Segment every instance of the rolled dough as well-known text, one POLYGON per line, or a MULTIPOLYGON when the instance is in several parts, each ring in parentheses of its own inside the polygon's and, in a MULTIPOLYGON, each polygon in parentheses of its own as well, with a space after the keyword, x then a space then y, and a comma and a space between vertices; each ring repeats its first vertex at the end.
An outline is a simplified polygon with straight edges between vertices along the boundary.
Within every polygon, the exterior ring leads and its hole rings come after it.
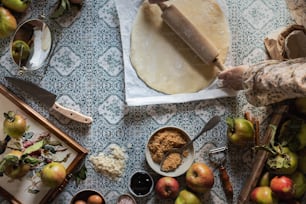
MULTIPOLYGON (((134 21, 131 36, 131 45, 130 56, 131 62, 138 76, 150 87, 158 91, 168 94, 191 93, 201 90, 209 86, 216 77, 217 72, 217 68, 212 65, 204 64, 194 53, 163 21, 161 17, 161 10, 156 4, 150 4, 145 0, 140 7, 134 21)), ((224 63, 228 51, 230 40, 230 33, 227 21, 221 9, 214 0, 170 0, 167 4, 172 4, 176 6, 194 26, 214 44, 220 53, 218 58, 224 63)))

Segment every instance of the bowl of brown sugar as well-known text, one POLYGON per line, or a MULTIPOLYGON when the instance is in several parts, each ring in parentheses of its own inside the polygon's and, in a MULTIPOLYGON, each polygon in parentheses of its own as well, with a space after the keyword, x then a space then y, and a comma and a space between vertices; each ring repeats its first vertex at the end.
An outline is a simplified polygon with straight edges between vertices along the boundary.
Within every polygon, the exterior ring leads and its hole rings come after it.
POLYGON ((173 126, 168 126, 157 129, 153 132, 149 138, 147 143, 145 152, 148 165, 157 173, 163 176, 167 176, 176 177, 181 175, 185 173, 189 168, 192 164, 194 160, 194 148, 192 144, 188 146, 189 147, 184 150, 182 158, 177 154, 169 155, 162 165, 162 171, 161 168, 161 163, 168 151, 173 148, 180 148, 184 146, 188 142, 191 140, 190 136, 186 132, 180 128, 173 126))

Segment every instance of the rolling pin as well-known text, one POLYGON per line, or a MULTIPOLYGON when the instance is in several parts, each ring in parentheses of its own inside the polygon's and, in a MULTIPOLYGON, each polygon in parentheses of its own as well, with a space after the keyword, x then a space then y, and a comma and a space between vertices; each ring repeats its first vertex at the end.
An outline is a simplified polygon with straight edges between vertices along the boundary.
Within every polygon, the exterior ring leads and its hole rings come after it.
POLYGON ((222 71, 225 69, 222 63, 218 60, 219 53, 213 43, 199 32, 193 24, 173 5, 168 6, 161 2, 167 0, 149 0, 150 3, 156 3, 160 8, 162 12, 161 16, 164 22, 184 41, 194 52, 204 63, 209 64, 214 64, 222 71))

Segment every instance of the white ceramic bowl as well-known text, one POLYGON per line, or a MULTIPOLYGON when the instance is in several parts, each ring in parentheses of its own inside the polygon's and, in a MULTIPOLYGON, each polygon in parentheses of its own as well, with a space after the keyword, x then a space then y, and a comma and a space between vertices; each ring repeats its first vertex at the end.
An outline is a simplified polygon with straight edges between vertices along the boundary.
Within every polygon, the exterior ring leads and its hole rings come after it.
POLYGON ((188 149, 187 147, 188 152, 188 156, 187 157, 183 157, 183 160, 179 167, 173 171, 169 172, 165 172, 160 170, 160 164, 157 163, 152 160, 151 154, 148 147, 149 142, 153 136, 154 135, 158 132, 167 129, 171 130, 172 129, 180 132, 182 136, 186 139, 187 142, 191 140, 191 139, 187 133, 183 130, 177 127, 173 126, 165 126, 167 127, 163 127, 156 130, 152 133, 147 142, 146 149, 145 148, 146 159, 149 166, 157 173, 163 176, 177 177, 185 173, 189 168, 192 164, 194 160, 194 149, 193 144, 189 145, 188 149))

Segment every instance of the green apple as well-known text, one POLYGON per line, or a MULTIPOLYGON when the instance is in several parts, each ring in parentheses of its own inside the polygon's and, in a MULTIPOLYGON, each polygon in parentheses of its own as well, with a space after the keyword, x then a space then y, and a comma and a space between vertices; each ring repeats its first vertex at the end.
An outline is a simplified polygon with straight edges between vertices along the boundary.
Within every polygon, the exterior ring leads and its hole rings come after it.
POLYGON ((17 157, 16 158, 16 162, 12 162, 13 161, 11 159, 7 159, 11 161, 10 163, 9 161, 5 163, 8 165, 5 165, 4 172, 5 175, 13 179, 20 179, 27 174, 30 170, 30 165, 25 163, 20 162, 20 160, 22 156, 22 152, 18 150, 12 150, 12 151, 8 153, 5 157, 7 158, 11 156, 17 157))
POLYGON ((302 150, 298 152, 298 169, 304 174, 306 174, 306 148, 303 148, 302 150))
POLYGON ((9 177, 15 179, 19 179, 26 175, 30 170, 30 165, 26 164, 22 164, 17 166, 11 165, 10 165, 6 168, 4 173, 9 177))
POLYGON ((298 156, 295 152, 291 151, 288 147, 284 147, 280 145, 276 145, 278 146, 274 146, 274 155, 273 155, 269 157, 268 158, 266 162, 267 167, 271 173, 279 175, 289 175, 295 172, 298 166, 298 156))
POLYGON ((181 190, 179 194, 175 201, 175 204, 201 204, 201 202, 199 198, 193 193, 187 190, 181 190))
POLYGON ((1 3, 6 7, 16 12, 20 12, 21 13, 26 11, 30 5, 31 1, 32 0, 1 0, 1 3))
POLYGON ((4 133, 15 139, 20 139, 23 135, 25 132, 27 128, 27 125, 26 120, 24 116, 20 114, 18 114, 12 111, 8 111, 8 112, 3 114, 5 118, 3 122, 3 127, 4 133))
POLYGON ((254 127, 252 122, 243 118, 233 118, 229 117, 226 119, 227 127, 227 136, 230 142, 237 145, 242 145, 250 141, 254 141, 255 137, 255 132, 254 127))
POLYGON ((270 171, 269 173, 268 171, 264 173, 261 177, 258 183, 259 186, 269 186, 270 184, 270 171))
POLYGON ((9 10, 1 6, 0 7, 0 39, 3 38, 9 37, 15 31, 17 27, 17 23, 16 19, 9 10))
POLYGON ((268 171, 264 173, 261 177, 259 181, 259 186, 269 186, 270 184, 270 172, 268 171))
POLYGON ((303 149, 305 146, 306 148, 306 122, 301 119, 289 119, 283 123, 281 127, 279 136, 278 137, 281 143, 287 144, 288 147, 293 151, 297 151, 303 149))
POLYGON ((306 114, 306 97, 302 98, 297 98, 295 101, 295 106, 296 110, 304 114, 306 114))
POLYGON ((51 162, 43 167, 40 174, 41 174, 41 179, 43 184, 50 187, 56 187, 60 185, 64 180, 66 177, 66 170, 64 166, 61 163, 57 162, 51 162))
POLYGON ((21 40, 15 40, 12 45, 12 54, 13 58, 17 64, 22 61, 27 60, 30 55, 31 51, 31 49, 30 47, 25 41, 21 40))
POLYGON ((300 130, 297 135, 297 138, 300 144, 299 148, 297 149, 299 150, 304 149, 302 148, 306 147, 306 122, 303 122, 301 126, 300 130))
POLYGON ((260 186, 255 188, 254 188, 251 193, 250 197, 253 202, 257 204, 276 204, 278 203, 278 199, 277 198, 272 191, 270 187, 266 186, 260 186))
POLYGON ((298 171, 297 171, 295 172, 291 175, 290 176, 290 177, 292 180, 294 184, 294 197, 297 198, 301 198, 304 194, 306 191, 306 177, 303 175, 304 174, 298 171))

